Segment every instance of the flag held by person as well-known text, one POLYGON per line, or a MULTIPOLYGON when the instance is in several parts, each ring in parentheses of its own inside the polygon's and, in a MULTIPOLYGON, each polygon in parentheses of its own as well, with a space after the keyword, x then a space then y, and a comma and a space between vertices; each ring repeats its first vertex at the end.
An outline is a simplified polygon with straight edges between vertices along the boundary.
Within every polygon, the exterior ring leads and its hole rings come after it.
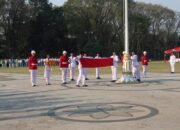
POLYGON ((96 59, 92 58, 81 58, 80 60, 82 67, 87 68, 91 68, 102 67, 106 67, 114 65, 113 64, 113 59, 111 58, 100 58, 96 59))

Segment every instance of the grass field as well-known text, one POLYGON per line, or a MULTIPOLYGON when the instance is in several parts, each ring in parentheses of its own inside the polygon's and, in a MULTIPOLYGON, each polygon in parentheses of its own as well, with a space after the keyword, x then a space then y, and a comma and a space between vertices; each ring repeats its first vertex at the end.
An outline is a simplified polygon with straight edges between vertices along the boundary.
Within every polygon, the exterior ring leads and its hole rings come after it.
MULTIPOLYGON (((170 67, 169 63, 164 63, 164 61, 152 61, 154 62, 150 62, 148 69, 149 72, 162 73, 169 73, 170 71, 170 67)), ((15 73, 24 74, 28 74, 29 72, 27 67, 22 67, 18 68, 0 68, 0 73, 15 73)), ((52 69, 52 74, 61 74, 60 70, 58 66, 53 66, 52 69)), ((111 72, 111 71, 110 67, 105 67, 107 68, 102 68, 101 71, 102 74, 110 74, 111 72)), ((43 75, 44 71, 44 67, 38 67, 38 75, 43 75)), ((177 63, 176 66, 176 73, 180 73, 180 63, 177 63)), ((95 74, 95 69, 89 69, 88 72, 88 74, 93 75, 95 74)), ((122 67, 120 64, 118 71, 120 73, 122 71, 122 67)))

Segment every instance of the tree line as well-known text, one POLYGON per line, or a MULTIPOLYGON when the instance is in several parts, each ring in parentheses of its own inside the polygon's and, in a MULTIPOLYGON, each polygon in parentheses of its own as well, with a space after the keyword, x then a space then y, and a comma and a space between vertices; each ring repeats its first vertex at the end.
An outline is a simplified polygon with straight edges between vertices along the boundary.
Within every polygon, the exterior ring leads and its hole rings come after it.
MULTIPOLYGON (((22 57, 27 57, 31 49, 36 50, 39 57, 43 57, 47 54, 58 57, 63 50, 77 54, 82 50, 93 56, 97 53, 99 53, 104 56, 109 56, 114 51, 120 54, 124 49, 124 13, 123 0, 69 0, 61 7, 55 6, 47 0, 0 0, 0 58, 11 57, 17 58, 22 57)), ((145 50, 147 51, 152 59, 158 60, 163 58, 163 51, 166 49, 172 48, 180 45, 180 13, 174 11, 162 6, 142 3, 137 3, 132 0, 129 0, 129 19, 130 51, 136 51, 139 55, 145 50)))

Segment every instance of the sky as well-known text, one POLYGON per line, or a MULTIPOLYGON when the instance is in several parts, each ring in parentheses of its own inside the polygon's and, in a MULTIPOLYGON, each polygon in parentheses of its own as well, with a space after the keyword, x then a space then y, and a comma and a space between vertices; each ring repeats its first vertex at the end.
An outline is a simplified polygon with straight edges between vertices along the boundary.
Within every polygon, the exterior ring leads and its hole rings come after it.
POLYGON ((53 3, 55 5, 62 6, 63 5, 65 1, 68 1, 66 0, 49 0, 49 2, 53 3))
MULTIPOLYGON (((180 0, 136 0, 138 1, 142 1, 147 3, 158 4, 162 5, 176 11, 180 12, 180 0)), ((63 5, 65 1, 68 1, 66 0, 48 0, 55 5, 62 6, 63 5)))

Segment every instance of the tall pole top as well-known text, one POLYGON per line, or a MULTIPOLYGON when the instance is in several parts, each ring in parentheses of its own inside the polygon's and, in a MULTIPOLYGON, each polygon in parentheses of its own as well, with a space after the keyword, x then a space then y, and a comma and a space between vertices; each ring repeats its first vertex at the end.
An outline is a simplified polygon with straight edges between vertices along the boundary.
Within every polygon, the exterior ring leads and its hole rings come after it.
POLYGON ((125 50, 126 54, 129 54, 129 32, 128 19, 128 0, 124 0, 125 6, 125 50))

